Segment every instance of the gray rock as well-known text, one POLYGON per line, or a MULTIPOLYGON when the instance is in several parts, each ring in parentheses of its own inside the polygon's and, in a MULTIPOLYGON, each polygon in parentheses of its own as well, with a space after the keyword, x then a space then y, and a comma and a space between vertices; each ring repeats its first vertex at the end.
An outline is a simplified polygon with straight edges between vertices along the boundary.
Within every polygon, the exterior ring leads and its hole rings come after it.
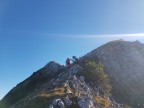
POLYGON ((60 108, 64 108, 64 104, 62 100, 60 99, 56 99, 53 101, 53 105, 59 107, 60 108))
POLYGON ((83 98, 78 96, 77 99, 77 101, 83 100, 83 98))
POLYGON ((86 104, 85 100, 81 99, 83 100, 79 100, 78 103, 81 108, 86 108, 86 104))
POLYGON ((62 100, 60 99, 56 99, 52 102, 55 107, 57 105, 59 100, 62 100))
POLYGON ((63 86, 66 87, 69 85, 67 83, 63 83, 63 86))
POLYGON ((87 100, 81 99, 83 100, 79 100, 78 103, 81 108, 93 108, 93 102, 91 100, 87 100))
POLYGON ((77 64, 78 65, 74 65, 70 70, 69 73, 74 74, 78 73, 82 68, 77 64))
POLYGON ((64 104, 62 100, 58 100, 58 107, 63 108, 64 108, 64 104))
POLYGON ((73 80, 77 80, 77 78, 74 74, 73 79, 73 80))
POLYGON ((50 103, 49 108, 54 108, 53 105, 52 106, 50 103))
POLYGON ((66 98, 65 97, 64 102, 66 106, 71 106, 72 105, 72 101, 68 98, 66 98))
POLYGON ((83 82, 84 82, 84 76, 80 76, 80 81, 83 82))
POLYGON ((76 87, 76 85, 72 82, 70 82, 69 85, 70 87, 75 89, 76 87))

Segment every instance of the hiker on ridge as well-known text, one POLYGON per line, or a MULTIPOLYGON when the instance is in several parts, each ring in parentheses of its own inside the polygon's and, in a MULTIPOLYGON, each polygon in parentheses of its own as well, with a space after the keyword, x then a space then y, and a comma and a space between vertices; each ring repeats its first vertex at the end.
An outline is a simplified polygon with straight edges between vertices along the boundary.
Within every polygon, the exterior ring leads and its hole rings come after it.
POLYGON ((72 56, 73 61, 72 59, 72 61, 77 64, 79 63, 79 59, 75 56, 72 56))
POLYGON ((68 68, 69 70, 70 68, 70 59, 68 57, 66 60, 66 65, 68 68))

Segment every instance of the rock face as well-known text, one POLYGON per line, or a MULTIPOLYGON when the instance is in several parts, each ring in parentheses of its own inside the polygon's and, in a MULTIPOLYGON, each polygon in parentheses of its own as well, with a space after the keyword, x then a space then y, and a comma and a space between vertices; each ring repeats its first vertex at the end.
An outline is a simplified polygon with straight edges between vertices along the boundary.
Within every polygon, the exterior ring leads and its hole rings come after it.
POLYGON ((98 58, 99 62, 104 65, 104 71, 108 73, 110 77, 113 90, 113 94, 117 101, 123 103, 127 102, 136 108, 143 108, 144 96, 144 45, 137 41, 133 42, 129 42, 120 40, 116 40, 118 41, 113 41, 106 44, 94 50, 86 55, 87 57, 92 58, 98 58))

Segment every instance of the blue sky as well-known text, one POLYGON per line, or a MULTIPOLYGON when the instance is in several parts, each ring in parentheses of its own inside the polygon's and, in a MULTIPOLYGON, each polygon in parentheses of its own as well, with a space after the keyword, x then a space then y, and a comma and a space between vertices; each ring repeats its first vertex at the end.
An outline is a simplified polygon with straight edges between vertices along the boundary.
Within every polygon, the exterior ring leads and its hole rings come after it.
POLYGON ((132 41, 137 40, 144 42, 144 6, 143 8, 144 0, 0 0, 0 64, 0 99, 11 89, 17 84, 22 81, 29 76, 35 71, 43 67, 47 63, 52 60, 56 61, 64 65, 66 57, 71 57, 72 55, 81 56, 103 44, 111 40, 124 38, 123 39, 132 41))

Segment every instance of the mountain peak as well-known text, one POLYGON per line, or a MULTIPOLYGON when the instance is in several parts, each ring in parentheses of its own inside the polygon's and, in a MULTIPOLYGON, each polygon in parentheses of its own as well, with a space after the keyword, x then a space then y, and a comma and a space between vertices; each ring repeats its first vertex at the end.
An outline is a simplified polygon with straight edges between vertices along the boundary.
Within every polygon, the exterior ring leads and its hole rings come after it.
POLYGON ((54 66, 55 65, 56 66, 60 65, 60 64, 54 61, 51 61, 45 65, 45 67, 49 67, 53 65, 54 66))
POLYGON ((54 62, 56 61, 51 61, 45 65, 44 68, 49 71, 54 73, 55 72, 56 72, 62 68, 64 67, 58 63, 54 62))
POLYGON ((137 40, 132 42, 123 40, 124 39, 120 39, 118 40, 114 40, 107 43, 101 46, 107 45, 105 46, 112 45, 120 44, 123 45, 141 45, 142 43, 141 42, 137 40))
POLYGON ((137 108, 143 108, 143 103, 144 99, 142 94, 144 91, 143 85, 144 81, 143 78, 144 74, 143 69, 144 71, 144 65, 143 67, 144 61, 144 47, 142 43, 138 41, 131 42, 122 40, 115 40, 117 41, 112 41, 105 44, 96 49, 91 52, 87 54, 87 57, 92 58, 98 58, 98 61, 102 64, 103 64, 105 72, 106 72, 109 74, 111 82, 113 89, 113 94, 116 99, 120 102, 127 102, 133 106, 137 108), (141 105, 137 106, 138 102, 141 105))

